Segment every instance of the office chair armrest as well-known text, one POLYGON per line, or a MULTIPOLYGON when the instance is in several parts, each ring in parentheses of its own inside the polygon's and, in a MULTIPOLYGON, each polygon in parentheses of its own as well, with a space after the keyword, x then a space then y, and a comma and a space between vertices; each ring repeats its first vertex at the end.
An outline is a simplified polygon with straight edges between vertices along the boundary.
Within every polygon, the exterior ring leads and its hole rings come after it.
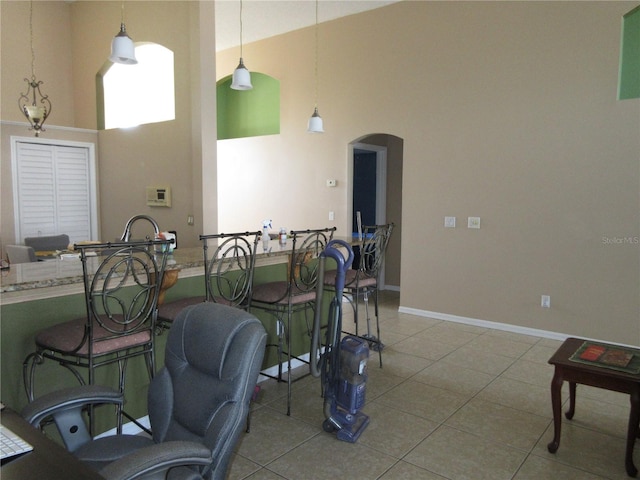
POLYGON ((213 461, 211 451, 202 444, 188 441, 172 441, 152 445, 133 452, 128 455, 105 466, 99 473, 108 480, 133 480, 148 475, 165 471, 171 468, 182 466, 209 466, 213 461))
POLYGON ((98 385, 85 385, 81 386, 68 388, 46 394, 36 399, 30 403, 22 410, 21 414, 31 425, 38 426, 43 419, 58 412, 68 410, 76 409, 85 405, 109 403, 122 405, 124 400, 121 393, 111 388, 98 385))

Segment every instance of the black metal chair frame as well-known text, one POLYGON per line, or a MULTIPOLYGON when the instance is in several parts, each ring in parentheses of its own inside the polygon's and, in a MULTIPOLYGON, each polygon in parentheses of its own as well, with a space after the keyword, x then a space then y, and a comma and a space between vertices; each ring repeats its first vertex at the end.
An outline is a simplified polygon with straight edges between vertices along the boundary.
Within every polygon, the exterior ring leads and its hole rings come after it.
MULTIPOLYGON (((199 235, 199 239, 203 242, 204 278, 205 290, 205 295, 189 297, 167 302, 167 307, 174 302, 181 308, 202 302, 209 301, 247 310, 250 306, 257 245, 261 235, 260 231, 250 232, 246 232, 199 235), (209 243, 213 241, 218 242, 215 248, 209 243)), ((159 306, 158 323, 159 331, 169 328, 175 317, 179 312, 163 313, 163 305, 159 306)))
POLYGON ((349 335, 353 335, 368 341, 373 350, 377 350, 379 355, 379 364, 382 368, 382 351, 384 346, 380 339, 379 314, 379 294, 380 276, 384 261, 387 246, 394 227, 394 222, 383 225, 363 226, 363 238, 359 245, 360 251, 359 265, 351 279, 347 279, 343 291, 343 298, 347 299, 353 308, 354 314, 355 333, 342 332, 349 335), (364 301, 367 315, 367 334, 361 335, 359 331, 359 301, 361 297, 364 301), (374 310, 376 321, 376 336, 370 335, 368 300, 371 295, 374 300, 374 310))
POLYGON ((262 373, 265 376, 283 383, 283 357, 286 353, 287 383, 287 416, 291 413, 291 384, 307 375, 293 379, 291 374, 292 366, 292 359, 309 364, 307 360, 292 354, 291 341, 291 324, 294 315, 299 312, 304 312, 307 326, 307 333, 311 339, 312 326, 307 315, 308 310, 315 311, 316 289, 318 278, 318 258, 332 238, 336 227, 321 229, 291 231, 292 243, 292 250, 288 270, 287 279, 254 286, 252 308, 259 308, 276 318, 277 344, 269 343, 266 347, 276 347, 278 354, 278 376, 262 373), (282 292, 276 297, 266 299, 260 297, 260 293, 266 288, 277 284, 282 292))
POLYGON ((261 235, 260 231, 226 234, 201 235, 200 240, 204 242, 203 247, 205 266, 206 300, 248 310, 250 306, 257 245, 261 235), (209 240, 221 240, 210 259, 208 260, 209 240), (253 235, 253 241, 249 240, 253 235))
MULTIPOLYGON (((74 343, 72 338, 62 346, 50 344, 36 336, 36 351, 28 355, 23 362, 23 376, 26 394, 30 402, 34 400, 35 367, 47 359, 53 360, 70 371, 81 385, 95 384, 95 369, 117 362, 119 372, 118 389, 124 393, 127 361, 134 356, 144 356, 149 378, 153 378, 155 371, 154 333, 157 313, 157 301, 169 251, 167 239, 132 242, 122 242, 73 246, 79 252, 83 270, 86 313, 85 317, 51 327, 40 332, 76 325, 80 339, 74 343), (109 346, 125 336, 133 341, 129 346, 109 346), (88 370, 88 382, 80 372, 79 368, 88 370)), ((117 429, 121 431, 123 415, 134 420, 120 409, 117 413, 117 429)))

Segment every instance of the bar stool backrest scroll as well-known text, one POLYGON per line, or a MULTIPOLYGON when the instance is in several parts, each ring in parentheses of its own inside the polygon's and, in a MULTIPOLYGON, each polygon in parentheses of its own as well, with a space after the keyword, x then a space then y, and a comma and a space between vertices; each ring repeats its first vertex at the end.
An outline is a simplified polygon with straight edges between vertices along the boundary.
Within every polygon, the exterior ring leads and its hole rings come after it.
POLYGON ((328 229, 310 230, 300 230, 290 232, 293 238, 292 253, 289 268, 289 294, 297 294, 311 292, 315 291, 318 278, 318 259, 320 255, 325 249, 328 242, 332 239, 336 227, 328 229))
POLYGON ((365 278, 374 278, 379 282, 379 277, 384 261, 386 249, 394 227, 393 222, 385 225, 363 226, 363 238, 360 250, 360 262, 359 266, 360 274, 360 279, 365 278))
POLYGON ((261 235, 261 231, 224 234, 215 234, 199 235, 203 245, 204 281, 204 295, 193 295, 164 302, 158 306, 158 321, 160 330, 169 328, 180 312, 186 307, 208 301, 248 310, 250 304, 257 243, 261 235))
POLYGON ((250 305, 257 244, 261 236, 261 231, 227 234, 201 235, 200 239, 203 243, 205 266, 206 300, 248 310, 250 305))

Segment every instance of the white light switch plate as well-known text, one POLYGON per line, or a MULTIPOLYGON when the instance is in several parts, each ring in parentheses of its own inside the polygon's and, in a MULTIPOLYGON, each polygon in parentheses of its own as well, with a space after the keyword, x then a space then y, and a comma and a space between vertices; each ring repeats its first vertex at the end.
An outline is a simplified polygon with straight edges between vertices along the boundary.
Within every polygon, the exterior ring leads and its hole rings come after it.
POLYGON ((444 227, 447 228, 455 228, 456 226, 456 217, 446 216, 444 220, 444 227))

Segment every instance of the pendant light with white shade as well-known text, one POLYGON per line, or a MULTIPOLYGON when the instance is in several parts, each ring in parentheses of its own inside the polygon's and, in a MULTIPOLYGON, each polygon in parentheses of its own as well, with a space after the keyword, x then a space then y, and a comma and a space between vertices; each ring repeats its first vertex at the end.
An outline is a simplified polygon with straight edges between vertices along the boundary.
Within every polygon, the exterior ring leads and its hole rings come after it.
POLYGON ((233 73, 232 79, 231 88, 235 90, 249 90, 253 88, 251 81, 250 73, 243 63, 243 29, 242 18, 243 2, 240 0, 240 58, 238 66, 233 73))
POLYGON ((316 0, 315 5, 315 65, 314 69, 315 81, 315 104, 314 111, 308 122, 308 127, 307 132, 312 133, 324 133, 322 117, 319 115, 317 103, 318 95, 318 0, 316 0))
POLYGON ((121 6, 121 24, 119 33, 116 35, 112 41, 111 50, 111 54, 109 60, 115 63, 130 65, 138 64, 138 62, 135 56, 135 48, 133 40, 128 35, 126 31, 124 19, 124 0, 121 6))

